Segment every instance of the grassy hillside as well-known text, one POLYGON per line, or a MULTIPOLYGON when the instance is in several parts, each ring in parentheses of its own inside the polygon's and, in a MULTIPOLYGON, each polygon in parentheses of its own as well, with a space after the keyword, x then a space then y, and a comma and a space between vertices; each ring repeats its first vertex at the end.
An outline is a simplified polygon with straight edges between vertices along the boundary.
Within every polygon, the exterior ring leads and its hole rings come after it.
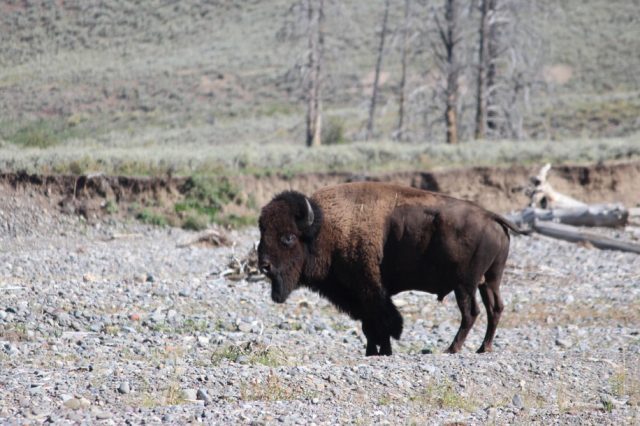
MULTIPOLYGON (((369 155, 360 153, 389 150, 396 159, 408 158, 413 165, 425 144, 439 141, 442 132, 435 130, 428 139, 417 137, 413 145, 360 145, 325 149, 332 154, 303 153, 304 106, 300 91, 300 64, 304 64, 305 40, 300 37, 302 11, 290 8, 292 0, 230 2, 221 0, 152 1, 98 0, 34 1, 11 0, 0 3, 0 129, 3 167, 24 166, 100 168, 102 163, 114 170, 138 167, 129 164, 145 163, 141 169, 170 168, 189 170, 209 158, 209 166, 257 167, 298 162, 322 169, 315 161, 327 161, 326 169, 369 155), (256 153, 257 145, 269 147, 256 153)), ((544 39, 548 70, 564 71, 562 83, 551 84, 543 96, 534 97, 528 127, 532 135, 541 139, 584 140, 595 138, 623 137, 611 142, 615 152, 623 145, 629 147, 622 156, 634 155, 640 124, 640 3, 631 1, 613 2, 602 0, 553 2, 545 0, 530 22, 544 39)), ((376 33, 384 1, 327 2, 327 36, 326 127, 334 133, 334 140, 350 142, 361 131, 364 122, 375 55, 376 33)), ((389 38, 389 49, 383 65, 382 101, 378 113, 379 141, 389 140, 396 117, 395 91, 399 77, 399 37, 394 31, 389 38)), ((418 90, 428 79, 434 61, 429 49, 413 51, 409 79, 412 90, 418 90)), ((420 1, 414 5, 416 19, 433 26, 429 11, 442 2, 420 1)), ((403 1, 394 0, 390 20, 393 31, 400 24, 403 1)), ((409 127, 423 127, 422 114, 415 110, 409 127)), ((569 145, 580 151, 584 145, 575 142, 569 145)), ((539 152, 552 152, 541 143, 539 152)), ((588 146, 603 145, 602 139, 588 146)), ((461 157, 474 162, 474 155, 461 157)))

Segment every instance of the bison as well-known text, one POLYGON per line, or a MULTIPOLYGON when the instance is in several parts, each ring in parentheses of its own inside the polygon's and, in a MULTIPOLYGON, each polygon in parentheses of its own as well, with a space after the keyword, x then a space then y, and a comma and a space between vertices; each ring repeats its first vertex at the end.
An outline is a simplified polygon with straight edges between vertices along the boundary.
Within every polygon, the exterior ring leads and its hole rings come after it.
POLYGON ((392 355, 390 336, 399 340, 402 330, 402 317, 390 297, 405 290, 419 290, 436 294, 439 301, 453 291, 462 316, 460 328, 447 351, 452 354, 459 351, 479 312, 475 294, 478 288, 487 313, 488 323, 484 340, 478 352, 489 352, 503 307, 499 288, 509 249, 509 230, 522 233, 517 227, 505 219, 473 203, 437 193, 383 183, 360 182, 336 185, 319 190, 309 198, 299 192, 288 191, 278 194, 262 209, 259 222, 261 236, 258 248, 259 269, 272 281, 271 296, 274 302, 283 303, 294 289, 304 286, 327 298, 339 309, 362 323, 362 330, 367 340, 366 355, 392 355))

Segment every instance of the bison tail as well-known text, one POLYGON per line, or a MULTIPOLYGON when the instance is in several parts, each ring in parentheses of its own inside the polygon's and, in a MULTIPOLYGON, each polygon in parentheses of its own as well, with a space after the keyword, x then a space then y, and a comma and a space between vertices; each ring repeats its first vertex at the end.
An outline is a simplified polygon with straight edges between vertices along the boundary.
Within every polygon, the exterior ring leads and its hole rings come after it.
POLYGON ((524 235, 530 235, 532 231, 528 229, 521 228, 509 220, 497 214, 493 214, 494 220, 500 224, 508 235, 509 230, 517 234, 524 235))

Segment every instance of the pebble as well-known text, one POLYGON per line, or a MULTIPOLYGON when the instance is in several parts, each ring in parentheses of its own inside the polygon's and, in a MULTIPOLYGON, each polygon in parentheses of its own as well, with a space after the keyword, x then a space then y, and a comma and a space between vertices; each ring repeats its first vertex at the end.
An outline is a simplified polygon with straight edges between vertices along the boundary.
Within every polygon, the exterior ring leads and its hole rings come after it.
POLYGON ((131 392, 130 386, 128 382, 122 382, 118 387, 117 389, 119 393, 123 394, 127 394, 131 392))
POLYGON ((562 348, 570 348, 572 345, 572 341, 566 338, 558 338, 555 340, 555 344, 558 346, 562 348))
POLYGON ((205 403, 209 403, 210 401, 210 399, 208 393, 206 389, 201 388, 197 390, 196 399, 199 400, 205 401, 205 403))
POLYGON ((78 398, 74 397, 65 401, 63 404, 66 408, 68 408, 72 410, 77 410, 84 409, 90 406, 91 405, 90 401, 84 398, 78 398))
POLYGON ((183 392, 184 399, 188 401, 195 401, 200 399, 198 397, 197 399, 198 391, 195 389, 184 389, 183 392))
POLYGON ((521 409, 524 408, 524 403, 522 398, 520 394, 515 394, 512 399, 512 403, 517 409, 521 409))

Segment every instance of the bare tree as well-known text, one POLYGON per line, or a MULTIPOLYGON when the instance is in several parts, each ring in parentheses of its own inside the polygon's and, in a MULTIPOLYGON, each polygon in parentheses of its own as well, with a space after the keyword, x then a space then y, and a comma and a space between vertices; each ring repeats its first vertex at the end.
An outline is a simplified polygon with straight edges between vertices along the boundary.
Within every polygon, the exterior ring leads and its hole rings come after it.
POLYGON ((366 128, 365 140, 369 140, 373 133, 374 119, 378 88, 381 68, 383 57, 385 41, 385 37, 387 32, 387 26, 390 0, 385 0, 385 7, 383 15, 377 59, 375 68, 372 94, 369 111, 369 115, 366 128))
POLYGON ((458 144, 458 125, 457 114, 458 94, 459 88, 458 81, 459 73, 461 66, 458 56, 459 43, 462 39, 460 34, 459 17, 459 0, 445 0, 445 28, 436 17, 436 22, 445 53, 442 58, 444 62, 444 68, 446 76, 445 105, 446 141, 450 144, 458 144))
POLYGON ((402 140, 404 136, 404 122, 405 108, 406 86, 407 58, 409 47, 409 30, 410 0, 405 0, 404 7, 404 14, 402 32, 401 71, 401 77, 399 87, 399 98, 398 102, 399 106, 398 117, 398 123, 396 132, 398 140, 402 140))
POLYGON ((306 144, 310 147, 321 145, 322 111, 321 92, 323 51, 324 45, 324 0, 307 0, 308 23, 309 69, 309 74, 307 88, 306 144))
POLYGON ((497 0, 483 0, 487 5, 486 20, 487 30, 485 34, 486 38, 486 58, 484 58, 486 73, 486 85, 485 89, 487 92, 485 98, 486 124, 487 128, 495 131, 498 127, 497 122, 497 109, 495 93, 496 89, 496 65, 501 52, 499 36, 499 30, 500 18, 497 13, 498 7, 497 0))
POLYGON ((480 20, 479 37, 478 60, 476 106, 475 129, 474 135, 475 139, 481 139, 485 137, 485 123, 487 119, 487 84, 489 64, 491 65, 491 80, 492 85, 495 77, 495 64, 489 53, 489 45, 491 41, 492 50, 495 54, 495 40, 490 40, 492 35, 495 37, 495 28, 490 22, 490 18, 492 13, 495 9, 496 0, 480 0, 480 20))
POLYGON ((479 65, 478 70, 476 108, 476 138, 492 136, 522 139, 525 135, 524 125, 526 112, 530 109, 529 100, 531 91, 544 87, 539 77, 544 58, 545 49, 538 29, 529 23, 528 17, 534 13, 535 8, 543 7, 533 2, 523 2, 515 0, 482 0, 480 29, 479 33, 480 41, 479 65))

